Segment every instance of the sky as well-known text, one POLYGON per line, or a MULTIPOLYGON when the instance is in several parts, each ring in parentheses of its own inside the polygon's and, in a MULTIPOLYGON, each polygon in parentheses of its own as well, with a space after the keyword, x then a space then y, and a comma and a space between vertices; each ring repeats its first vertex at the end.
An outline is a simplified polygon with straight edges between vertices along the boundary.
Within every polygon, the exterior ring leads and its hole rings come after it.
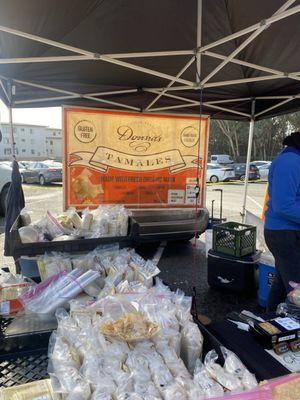
MULTIPOLYGON (((49 108, 33 108, 17 109, 13 109, 13 122, 17 123, 32 124, 48 126, 54 128, 61 128, 62 124, 61 107, 53 107, 49 108)), ((0 99, 0 122, 8 122, 9 120, 8 110, 4 103, 0 99)))

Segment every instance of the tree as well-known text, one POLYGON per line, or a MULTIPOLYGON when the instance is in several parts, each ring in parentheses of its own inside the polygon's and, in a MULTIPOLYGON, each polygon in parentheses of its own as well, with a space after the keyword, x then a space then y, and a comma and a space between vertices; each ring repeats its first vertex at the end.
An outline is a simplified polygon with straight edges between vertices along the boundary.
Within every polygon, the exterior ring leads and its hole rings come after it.
MULTIPOLYGON (((275 157, 282 148, 282 142, 285 136, 289 134, 293 131, 300 131, 300 112, 288 114, 258 121, 255 124, 252 153, 252 159, 257 159, 270 160, 275 157)), ((249 127, 249 123, 245 121, 214 120, 211 122, 210 135, 210 144, 209 149, 211 154, 229 154, 238 162, 246 161, 249 127)))

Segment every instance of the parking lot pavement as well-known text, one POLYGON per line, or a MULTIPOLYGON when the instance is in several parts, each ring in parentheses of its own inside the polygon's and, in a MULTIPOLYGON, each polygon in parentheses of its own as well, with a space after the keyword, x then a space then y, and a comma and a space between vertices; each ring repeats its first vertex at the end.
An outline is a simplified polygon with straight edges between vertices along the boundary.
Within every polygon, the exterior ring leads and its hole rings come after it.
MULTIPOLYGON (((45 186, 35 185, 29 185, 25 184, 23 187, 25 198, 26 205, 26 209, 31 213, 32 220, 37 220, 44 216, 46 211, 49 210, 53 211, 54 213, 58 213, 62 212, 63 207, 62 202, 62 184, 53 184, 45 186)), ((12 267, 14 264, 12 257, 4 257, 3 253, 4 239, 4 228, 5 222, 4 218, 0 218, 0 267, 5 266, 12 267)))
MULTIPOLYGON (((53 184, 48 186, 30 185, 23 185, 27 210, 31 212, 32 220, 37 220, 43 216, 47 210, 57 213, 63 212, 63 205, 62 184, 53 184)), ((211 212, 211 200, 215 199, 215 215, 218 216, 220 194, 213 189, 223 189, 223 216, 230 220, 241 221, 240 213, 242 208, 243 194, 243 183, 226 183, 224 184, 209 185, 207 188, 207 198, 206 203, 211 212)), ((250 183, 248 193, 248 209, 256 215, 260 215, 266 186, 264 183, 250 183)), ((14 264, 11 258, 3 256, 4 233, 4 219, 0 217, 0 266, 11 266, 14 264)))
MULTIPOLYGON (((243 202, 244 184, 241 182, 233 182, 231 183, 221 183, 207 186, 206 204, 211 214, 211 204, 212 200, 215 200, 214 207, 214 216, 219 218, 220 202, 220 194, 214 190, 218 189, 223 189, 223 217, 227 218, 227 220, 236 221, 241 221, 241 215, 243 202)), ((252 183, 251 181, 248 187, 247 206, 247 210, 260 217, 263 207, 263 202, 267 184, 263 182, 252 183)))

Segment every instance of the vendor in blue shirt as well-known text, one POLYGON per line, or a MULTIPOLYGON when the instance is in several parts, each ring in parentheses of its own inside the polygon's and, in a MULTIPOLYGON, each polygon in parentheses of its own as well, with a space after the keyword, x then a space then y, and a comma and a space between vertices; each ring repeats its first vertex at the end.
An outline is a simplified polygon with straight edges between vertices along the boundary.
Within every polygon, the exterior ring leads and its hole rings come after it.
POLYGON ((276 275, 270 290, 267 303, 267 311, 275 311, 278 304, 286 300, 287 293, 293 289, 289 286, 289 281, 300 282, 300 132, 294 132, 283 140, 283 144, 285 148, 273 161, 269 171, 269 199, 265 216, 265 239, 268 247, 275 259, 276 275))

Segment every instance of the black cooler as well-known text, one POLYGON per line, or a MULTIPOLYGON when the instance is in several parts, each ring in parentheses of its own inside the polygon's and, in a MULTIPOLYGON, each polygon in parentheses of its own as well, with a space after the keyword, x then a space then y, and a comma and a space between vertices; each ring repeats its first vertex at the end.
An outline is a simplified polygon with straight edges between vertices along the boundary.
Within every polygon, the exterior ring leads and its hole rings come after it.
POLYGON ((256 252, 250 255, 240 257, 236 257, 219 253, 213 250, 209 250, 207 263, 208 273, 208 283, 211 287, 242 294, 254 294, 256 287, 255 271, 258 266, 260 252, 256 252))

